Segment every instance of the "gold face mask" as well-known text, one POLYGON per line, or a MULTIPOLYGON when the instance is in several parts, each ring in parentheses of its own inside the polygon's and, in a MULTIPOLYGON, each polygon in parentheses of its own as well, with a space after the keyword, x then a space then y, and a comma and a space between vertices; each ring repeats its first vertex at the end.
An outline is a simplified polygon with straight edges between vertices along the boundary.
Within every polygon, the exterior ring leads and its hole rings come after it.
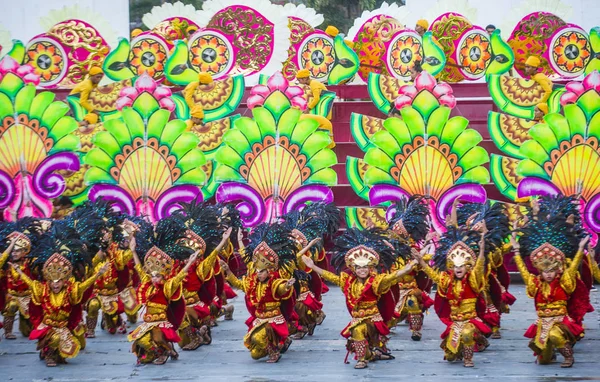
POLYGON ((464 265, 468 267, 472 267, 475 263, 475 259, 476 257, 473 251, 468 245, 461 241, 459 241, 452 246, 448 252, 447 259, 447 267, 452 268, 456 266, 459 267, 464 265))
POLYGON ((54 281, 65 280, 70 278, 72 274, 72 265, 68 259, 58 253, 56 253, 48 258, 43 267, 43 272, 44 278, 48 281, 54 281))
POLYGON ((160 249, 154 245, 146 254, 144 260, 144 268, 146 272, 151 275, 161 275, 164 277, 170 274, 173 268, 173 259, 160 249))
POLYGON ((277 253, 269 247, 267 243, 263 241, 264 242, 259 243, 253 252, 253 262, 254 260, 256 270, 259 271, 266 269, 273 270, 277 268, 279 260, 277 253))
POLYGON ((379 254, 371 248, 367 247, 363 245, 358 246, 353 248, 348 251, 345 256, 345 260, 346 264, 350 269, 354 269, 356 267, 376 267, 379 263, 379 254))
POLYGON ((531 253, 530 258, 533 266, 541 272, 546 271, 559 270, 557 271, 561 272, 565 261, 565 257, 564 253, 555 247, 548 243, 544 243, 544 244, 537 248, 531 253))

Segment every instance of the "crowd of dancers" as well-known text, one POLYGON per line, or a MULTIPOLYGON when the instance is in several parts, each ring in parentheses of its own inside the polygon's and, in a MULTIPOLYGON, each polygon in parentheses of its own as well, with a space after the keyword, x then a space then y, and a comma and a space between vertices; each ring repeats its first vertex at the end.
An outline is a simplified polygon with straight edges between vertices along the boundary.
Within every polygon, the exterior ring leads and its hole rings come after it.
POLYGON ((77 355, 96 334, 98 325, 112 335, 127 334, 138 363, 160 365, 179 356, 177 349, 192 351, 212 342, 211 330, 220 316, 231 321, 234 307, 227 302, 241 290, 249 313, 247 334, 242 340, 253 359, 267 358, 266 362, 275 364, 294 342, 314 333, 326 317, 321 296, 328 291, 327 283, 340 286, 351 319, 340 333, 347 341, 347 357, 354 356, 356 369, 366 369, 370 362, 394 359, 386 344, 390 330, 401 322, 408 322, 412 340, 421 341, 424 312, 432 307, 446 327, 441 344, 446 361, 462 361, 465 367, 474 367, 474 354, 485 350, 490 344, 487 338, 500 339, 501 315, 507 313, 516 298, 508 292, 509 278, 503 259, 513 257, 525 284, 528 296, 533 299, 538 318, 525 333, 539 364, 548 364, 561 354, 563 368, 574 364, 573 346, 584 336, 583 316, 593 310, 589 296, 594 277, 600 281, 600 274, 590 236, 582 224, 577 197, 544 197, 519 201, 525 217, 511 223, 503 203, 468 203, 455 200, 443 234, 432 230, 426 197, 414 196, 390 206, 388 228, 340 229, 340 212, 334 204, 315 203, 247 231, 234 206, 191 202, 158 223, 116 212, 108 202, 87 203, 55 219, 24 218, 17 221, 0 223, 2 281, 0 292, 5 340, 15 339, 15 321, 22 335, 36 341, 40 356, 47 366, 56 366, 77 355), (137 326, 128 334, 127 323, 137 326))

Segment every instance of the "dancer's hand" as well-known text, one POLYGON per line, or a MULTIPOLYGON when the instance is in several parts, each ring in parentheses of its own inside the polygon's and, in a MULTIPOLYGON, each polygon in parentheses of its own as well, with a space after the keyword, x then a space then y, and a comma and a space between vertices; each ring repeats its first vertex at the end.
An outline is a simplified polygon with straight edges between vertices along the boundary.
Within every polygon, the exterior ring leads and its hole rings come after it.
POLYGON ((296 281, 296 279, 292 277, 293 278, 291 278, 286 282, 286 286, 289 288, 291 288, 294 284, 296 281))
POLYGON ((98 273, 99 276, 101 276, 107 272, 109 268, 110 263, 109 262, 105 262, 99 270, 98 273))
POLYGON ((231 271, 228 264, 224 261, 222 260, 219 261, 220 266, 224 272, 228 273, 227 274, 231 273, 231 271))
POLYGON ((303 255, 302 258, 303 263, 309 268, 313 269, 314 265, 315 266, 314 262, 312 258, 305 255, 303 255))
POLYGON ((583 251, 586 245, 590 239, 592 237, 589 235, 587 235, 583 238, 582 238, 579 244, 579 251, 583 251))

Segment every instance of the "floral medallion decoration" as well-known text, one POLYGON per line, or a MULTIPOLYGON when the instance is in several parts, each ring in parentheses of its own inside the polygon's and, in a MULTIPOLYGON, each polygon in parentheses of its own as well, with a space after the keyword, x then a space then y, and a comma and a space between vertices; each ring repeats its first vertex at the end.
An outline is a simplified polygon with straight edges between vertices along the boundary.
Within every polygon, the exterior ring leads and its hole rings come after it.
POLYGON ((519 182, 517 191, 519 197, 561 194, 569 196, 581 194, 584 221, 588 228, 597 233, 600 231, 600 72, 594 71, 584 78, 583 82, 571 82, 567 84, 566 90, 561 99, 565 114, 553 113, 546 115, 543 122, 532 127, 529 132, 531 138, 521 146, 520 153, 525 159, 518 164, 517 173, 524 178, 519 182))
POLYGON ((482 202, 486 200, 487 195, 483 185, 489 182, 489 172, 482 166, 489 161, 488 152, 478 145, 483 139, 476 130, 468 128, 469 121, 463 117, 458 116, 450 118, 451 109, 457 104, 452 89, 448 84, 438 82, 428 72, 423 72, 416 79, 414 85, 405 85, 399 88, 399 96, 395 103, 401 114, 401 118, 392 117, 383 121, 383 128, 376 131, 370 136, 368 143, 362 145, 365 152, 364 162, 367 166, 362 177, 365 187, 369 188, 369 199, 372 206, 386 205, 403 197, 418 194, 427 196, 434 228, 439 231, 444 231, 446 217, 454 200, 459 197, 463 200, 482 202))
POLYGON ((168 216, 184 202, 189 202, 199 196, 206 177, 202 167, 206 160, 198 145, 198 139, 192 132, 186 132, 186 123, 181 120, 169 120, 171 113, 176 108, 169 88, 159 86, 148 74, 144 74, 135 81, 134 87, 122 88, 117 104, 123 118, 107 120, 104 124, 106 131, 97 134, 93 142, 95 147, 86 154, 84 162, 91 167, 85 174, 85 181, 90 184, 89 199, 93 201, 101 198, 113 201, 119 210, 132 215, 147 215, 153 222, 168 216))
POLYGON ((277 72, 267 80, 267 84, 254 86, 248 99, 248 106, 252 111, 253 118, 243 117, 236 120, 233 128, 226 133, 223 139, 224 145, 218 151, 216 156, 217 164, 215 178, 222 183, 216 193, 217 202, 236 202, 246 226, 252 227, 263 222, 274 221, 287 212, 301 207, 304 203, 312 201, 332 201, 333 195, 329 186, 337 184, 337 176, 332 167, 337 161, 335 153, 326 147, 332 142, 327 132, 318 130, 319 123, 309 115, 303 116, 302 112, 307 106, 301 87, 291 86, 281 73, 277 72))
POLYGON ((59 197, 65 189, 65 183, 63 177, 55 172, 60 170, 75 171, 79 170, 79 160, 74 152, 80 141, 72 134, 77 128, 77 124, 72 117, 67 116, 69 109, 65 103, 54 101, 54 93, 43 92, 36 95, 36 85, 40 85, 40 77, 30 65, 20 66, 11 56, 5 56, 0 62, 0 154, 3 159, 0 163, 0 208, 3 212, 3 218, 8 221, 26 216, 43 217, 50 217, 52 210, 51 199, 59 197))

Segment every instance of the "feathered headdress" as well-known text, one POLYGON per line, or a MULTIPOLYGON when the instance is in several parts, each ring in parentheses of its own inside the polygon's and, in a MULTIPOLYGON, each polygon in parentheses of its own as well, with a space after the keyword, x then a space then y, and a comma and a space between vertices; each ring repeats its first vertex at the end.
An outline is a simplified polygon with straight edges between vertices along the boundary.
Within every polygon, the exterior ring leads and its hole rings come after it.
POLYGON ((526 225, 519 229, 521 235, 519 240, 520 246, 520 253, 524 256, 529 256, 533 265, 540 271, 551 270, 555 269, 562 272, 566 258, 572 258, 576 254, 579 244, 579 239, 576 232, 572 228, 571 224, 567 222, 566 216, 560 214, 553 215, 544 213, 544 214, 539 213, 537 219, 530 219, 526 225))
POLYGON ((336 234, 339 229, 341 221, 340 216, 340 211, 334 203, 315 202, 307 205, 301 210, 301 220, 306 221, 312 218, 316 218, 322 220, 326 230, 322 235, 331 238, 336 234))
MULTIPOLYGON (((360 230, 356 228, 349 228, 341 236, 336 239, 332 257, 332 263, 339 271, 345 266, 352 269, 358 266, 369 266, 384 271, 388 271, 398 258, 393 248, 387 245, 385 241, 390 239, 383 235, 382 231, 373 229, 369 230, 360 230)), ((410 249, 408 246, 404 252, 410 254, 410 249)))
POLYGON ((539 197, 537 201, 539 206, 538 216, 543 217, 541 218, 547 220, 554 216, 564 216, 569 227, 574 230, 579 237, 583 237, 587 234, 585 229, 582 224, 582 220, 580 210, 580 202, 573 196, 567 196, 560 194, 552 196, 548 195, 539 197))
POLYGON ((263 223, 253 229, 249 237, 250 243, 246 248, 244 260, 248 263, 253 261, 257 270, 268 269, 273 270, 281 268, 292 274, 296 258, 295 259, 296 249, 290 230, 286 229, 283 225, 277 223, 273 224, 263 223))
POLYGON ((429 224, 427 219, 429 215, 429 210, 422 196, 418 195, 413 195, 407 200, 403 198, 399 200, 395 203, 395 212, 389 222, 389 227, 397 234, 405 238, 409 238, 415 242, 419 242, 425 239, 429 231, 429 224))
POLYGON ((2 240, 0 243, 0 248, 2 251, 6 250, 13 238, 18 238, 13 249, 23 249, 27 252, 31 251, 32 243, 42 234, 43 230, 40 222, 38 219, 30 217, 26 217, 19 219, 15 222, 3 222, 0 225, 0 237, 2 240))
POLYGON ((34 259, 33 266, 38 272, 42 273, 47 280, 64 280, 70 278, 74 270, 76 278, 80 280, 84 278, 86 273, 86 268, 92 264, 92 256, 85 244, 74 230, 66 228, 57 224, 53 224, 53 226, 38 239, 33 247, 29 256, 34 259))
POLYGON ((501 247, 510 233, 510 229, 508 213, 504 204, 500 203, 492 204, 489 200, 484 203, 467 203, 461 206, 457 210, 457 224, 471 230, 479 231, 480 227, 484 222, 487 230, 485 237, 485 249, 486 253, 492 252, 501 247))
POLYGON ((184 241, 187 228, 180 219, 173 217, 160 219, 153 231, 149 231, 140 226, 140 231, 136 234, 137 252, 144 254, 144 268, 148 274, 159 274, 163 276, 167 276, 171 273, 174 264, 174 260, 183 260, 189 257, 193 252, 193 250, 184 245, 184 241))
POLYGON ((188 247, 194 250, 200 250, 201 254, 209 254, 219 245, 222 235, 223 229, 218 216, 216 208, 197 201, 192 202, 183 204, 181 210, 174 214, 175 218, 180 219, 187 229, 185 243, 188 247))
MULTIPOLYGON (((322 219, 310 219, 303 221, 300 211, 294 210, 283 216, 283 221, 282 225, 291 232, 291 234, 295 241, 297 246, 301 248, 306 246, 313 240, 317 238, 321 238, 326 231, 326 221, 322 219)), ((312 247, 319 251, 322 249, 322 241, 312 247)))
POLYGON ((448 227, 448 231, 441 237, 434 258, 435 267, 442 270, 456 266, 464 265, 471 266, 475 264, 479 251, 479 243, 481 236, 480 232, 465 229, 464 227, 448 227))
POLYGON ((239 211, 233 203, 219 203, 214 206, 217 209, 222 225, 227 228, 232 227, 232 236, 237 236, 238 229, 243 228, 243 223, 241 219, 239 211))

